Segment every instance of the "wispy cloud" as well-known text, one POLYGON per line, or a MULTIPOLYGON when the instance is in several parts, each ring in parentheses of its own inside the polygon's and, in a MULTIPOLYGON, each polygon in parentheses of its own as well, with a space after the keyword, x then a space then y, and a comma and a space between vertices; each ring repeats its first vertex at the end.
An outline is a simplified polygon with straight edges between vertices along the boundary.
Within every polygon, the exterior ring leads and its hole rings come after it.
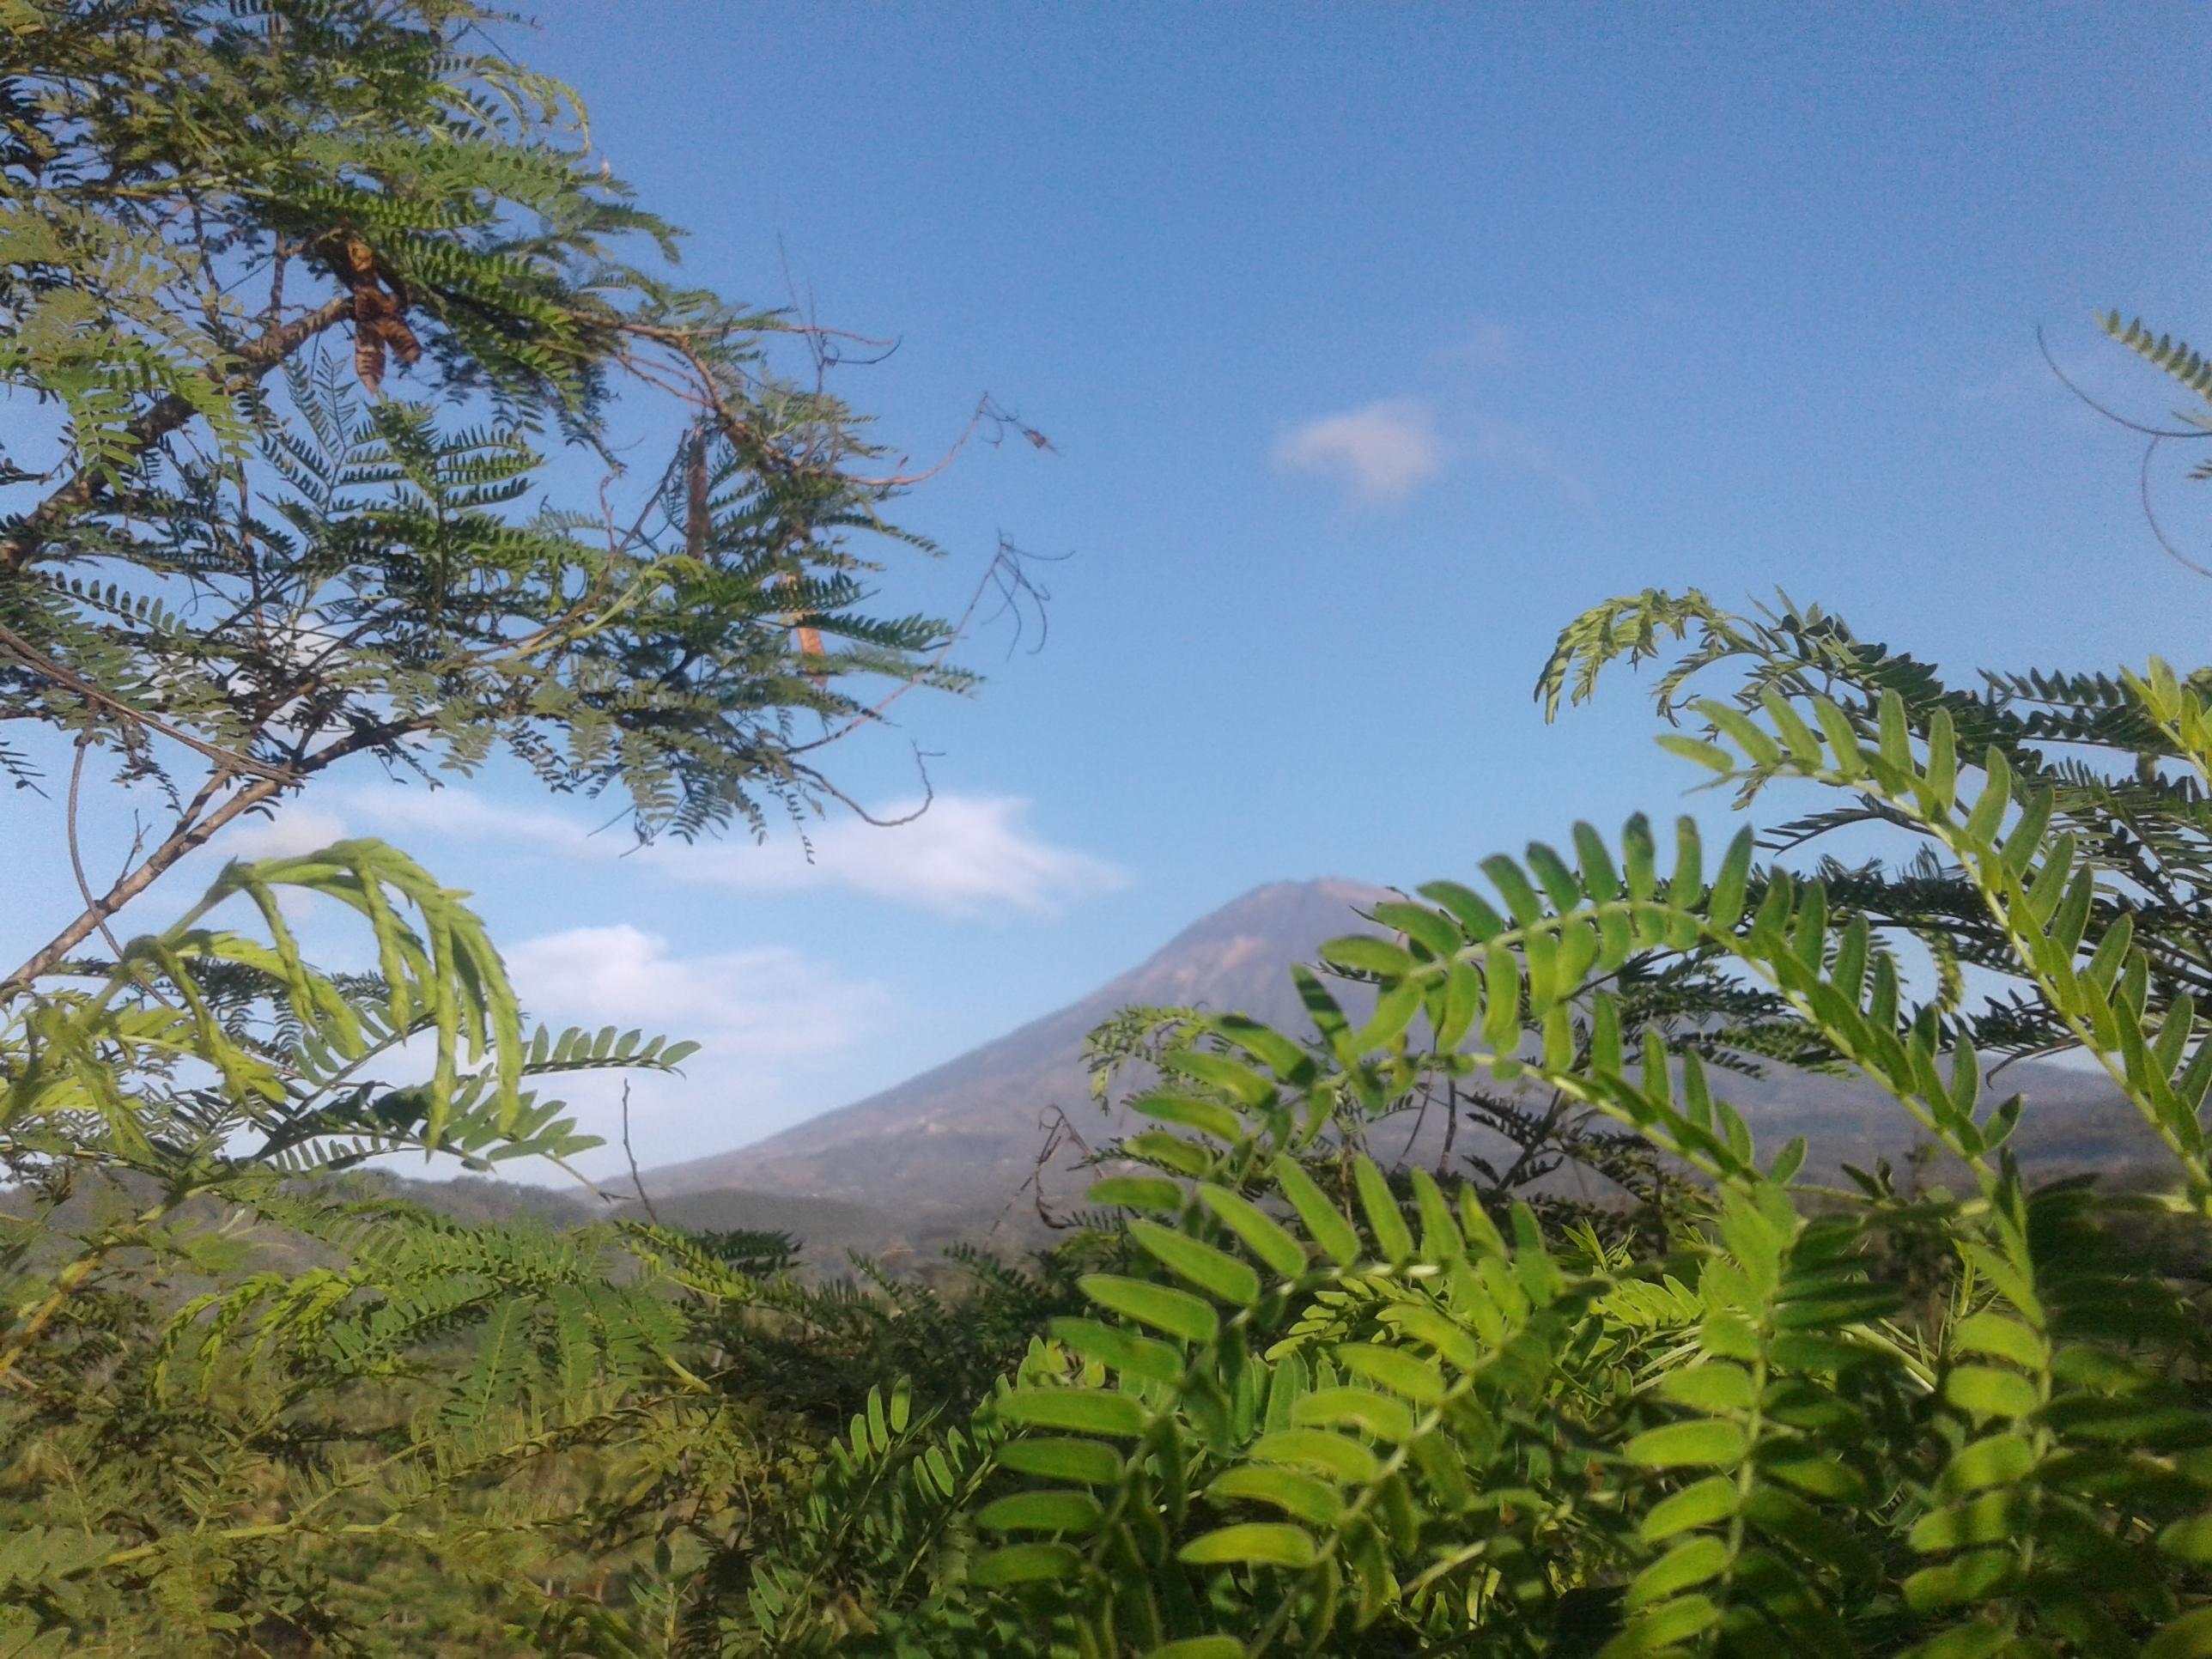
MULTIPOLYGON (((765 846, 711 843, 658 846, 639 857, 679 878, 746 890, 842 888, 951 915, 973 915, 1002 908, 1049 914, 1072 901, 1125 884, 1125 874, 1101 860, 1045 841, 1030 830, 1029 802, 1020 798, 939 795, 914 822, 884 830, 848 818, 833 821, 811 836, 813 860, 789 836, 765 846)), ((878 816, 896 817, 919 804, 911 800, 882 808, 878 816)))
MULTIPOLYGON (((748 891, 847 890, 951 916, 1006 908, 1048 915, 1072 902, 1125 884, 1126 876, 1114 866, 1038 836, 1030 824, 1030 803, 1018 797, 939 794, 914 822, 884 829, 843 817, 810 830, 811 852, 788 831, 763 846, 745 839, 687 844, 668 840, 641 849, 619 828, 598 836, 557 811, 507 804, 450 785, 434 791, 361 790, 335 797, 343 816, 317 809, 295 809, 270 823, 232 834, 224 848, 246 857, 305 851, 354 833, 373 832, 477 843, 578 861, 611 860, 629 852, 630 866, 676 880, 748 891)), ((877 808, 877 817, 894 819, 920 804, 905 800, 877 808)))
POLYGON ((1401 500, 1436 471, 1441 455, 1431 410, 1424 403, 1401 399, 1376 402, 1356 410, 1315 419, 1285 435, 1275 448, 1276 463, 1285 469, 1338 479, 1364 501, 1380 501, 1401 500))
MULTIPOLYGON (((593 1030, 610 1024, 701 1043, 701 1051, 683 1063, 683 1078, 590 1071, 547 1080, 547 1086, 575 1109, 580 1126, 613 1142, 622 1134, 626 1079, 635 1090, 635 1155, 648 1164, 672 1161, 754 1138, 790 1122, 794 1110, 836 1103, 845 1089, 836 1081, 844 1058, 880 1038, 896 1012, 896 998, 880 984, 851 978, 803 951, 775 947, 684 956, 660 934, 619 924, 570 929, 524 940, 503 953, 518 994, 532 1017, 556 1027, 571 1024, 593 1030)), ((622 1168, 618 1154, 603 1148, 583 1161, 605 1181, 622 1168)))
POLYGON ((534 1016, 547 1021, 639 1026, 700 1041, 718 1071, 750 1060, 788 1060, 830 1054, 863 1036, 879 1019, 890 1000, 880 986, 844 979, 827 965, 791 949, 765 948, 686 957, 672 954, 667 939, 627 924, 570 929, 525 940, 503 953, 518 994, 534 1016))
POLYGON ((398 787, 352 790, 337 797, 349 818, 372 824, 380 831, 416 833, 465 842, 491 842, 575 857, 617 855, 634 843, 632 836, 611 830, 596 837, 581 823, 555 811, 502 804, 465 787, 445 786, 434 790, 398 787))

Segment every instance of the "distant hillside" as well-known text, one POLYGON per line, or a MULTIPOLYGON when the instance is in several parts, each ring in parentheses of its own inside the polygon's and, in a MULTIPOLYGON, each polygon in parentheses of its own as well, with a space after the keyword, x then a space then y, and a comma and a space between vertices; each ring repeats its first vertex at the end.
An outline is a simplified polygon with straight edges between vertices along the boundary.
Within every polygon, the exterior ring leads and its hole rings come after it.
MULTIPOLYGON (((1287 971, 1328 939, 1363 927, 1352 908, 1383 896, 1382 890, 1343 880, 1263 885, 1199 921, 1140 965, 1073 1004, 887 1091, 742 1149, 647 1172, 644 1181, 665 1217, 697 1217, 695 1225, 785 1227, 820 1245, 833 1237, 872 1252, 979 1236, 989 1228, 1019 1238, 1036 1231, 1033 1195, 1023 1191, 1046 1139, 1051 1108, 1061 1108, 1086 1140, 1111 1138, 1122 1126, 1093 1105, 1080 1054, 1086 1034, 1128 1004, 1182 1004, 1243 1012, 1288 1030, 1309 1030, 1287 971), (802 1219, 765 1221, 775 1196, 813 1200, 828 1233, 802 1219)), ((1832 1176, 1838 1164, 1904 1155, 1912 1141, 1909 1123, 1895 1103, 1869 1085, 1793 1073, 1720 1085, 1768 1147, 1802 1133, 1814 1148, 1815 1172, 1832 1176)), ((2031 1100, 2018 1139, 2025 1160, 2045 1170, 2103 1169, 2118 1174, 2154 1152, 2148 1132, 2099 1076, 2056 1065, 2012 1066, 2000 1082, 2031 1100)), ((1086 1183, 1066 1152, 1043 1176, 1047 1199, 1065 1207, 1086 1183)), ((1409 1147, 1414 1157, 1434 1157, 1442 1126, 1431 1122, 1409 1147)), ((1411 1124, 1380 1138, 1392 1154, 1411 1124)))

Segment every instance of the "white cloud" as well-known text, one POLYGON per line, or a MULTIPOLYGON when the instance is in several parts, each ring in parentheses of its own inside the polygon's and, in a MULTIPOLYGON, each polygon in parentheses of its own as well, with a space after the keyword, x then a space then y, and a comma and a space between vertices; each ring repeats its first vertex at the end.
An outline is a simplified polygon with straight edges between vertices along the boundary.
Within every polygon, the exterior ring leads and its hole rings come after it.
POLYGON ((1285 436, 1275 449, 1276 464, 1286 469, 1340 479, 1363 499, 1377 501, 1401 499, 1436 471, 1441 454, 1431 413, 1425 404, 1408 400, 1388 400, 1307 422, 1285 436))
POLYGON ((628 1026, 701 1042, 718 1071, 735 1062, 790 1060, 831 1054, 861 1037, 880 1019, 889 998, 880 987, 842 979, 830 967, 794 950, 769 947, 685 957, 672 954, 666 939, 627 924, 571 929, 526 940, 502 953, 518 994, 533 1016, 550 1023, 628 1026))
MULTIPOLYGON (((763 846, 743 837, 687 844, 669 838, 641 848, 622 826, 597 836, 558 811, 505 804, 451 785, 431 791, 398 789, 348 791, 340 796, 349 820, 376 831, 488 844, 582 861, 611 861, 628 854, 631 866, 677 880, 749 892, 842 889, 957 917, 1008 908, 1048 915, 1072 901, 1125 884, 1125 874, 1109 863, 1040 838, 1027 824, 1031 804, 1020 797, 939 794, 914 821, 884 828, 842 815, 807 828, 812 860, 795 832, 783 829, 763 846)), ((343 836, 346 824, 330 813, 298 814, 315 825, 283 851, 306 850, 343 836)), ((908 799, 876 808, 878 818, 898 819, 921 803, 908 799)), ((273 841, 288 820, 268 826, 273 841)))
POLYGON ((569 1024, 593 1030, 609 1024, 700 1043, 700 1051, 684 1061, 682 1078, 649 1073, 589 1071, 544 1079, 539 1090, 568 1102, 580 1127, 611 1143, 584 1157, 583 1166, 614 1192, 623 1188, 620 1150, 626 1083, 635 1094, 631 1115, 636 1157, 647 1164, 667 1163, 724 1149, 787 1125, 799 1111, 835 1103, 848 1091, 840 1080, 842 1063, 853 1050, 879 1040, 897 1011, 892 996, 882 985, 846 978, 830 964, 795 950, 770 947, 684 956, 673 952, 666 938, 627 924, 570 929, 525 940, 502 953, 528 1015, 557 1028, 569 1024))
MULTIPOLYGON (((1066 902, 1124 884, 1124 874, 1103 860, 1042 840, 1025 826, 1030 803, 1019 798, 939 795, 914 822, 884 829, 845 817, 811 831, 812 862, 790 834, 763 846, 717 843, 659 845, 638 855, 640 861, 680 878, 750 891, 840 887, 954 916, 1008 908, 1050 915, 1066 902)), ((919 805, 909 800, 878 810, 879 817, 897 817, 919 805)))

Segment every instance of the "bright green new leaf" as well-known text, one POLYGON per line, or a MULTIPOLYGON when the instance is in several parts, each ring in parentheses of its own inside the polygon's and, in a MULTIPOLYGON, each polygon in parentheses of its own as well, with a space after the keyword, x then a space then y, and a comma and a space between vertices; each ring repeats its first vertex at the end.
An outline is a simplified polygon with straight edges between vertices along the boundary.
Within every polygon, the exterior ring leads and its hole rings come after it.
POLYGON ((1174 1288, 1112 1274, 1094 1273, 1080 1277, 1078 1286, 1094 1302, 1169 1334, 1197 1343, 1212 1341, 1218 1332, 1218 1320, 1212 1306, 1198 1297, 1174 1288))
POLYGON ((1032 1437, 1011 1441, 1000 1451, 999 1461, 1006 1468, 1046 1479, 1066 1480, 1090 1485, 1113 1485, 1120 1480, 1122 1468, 1121 1455, 1103 1443, 1068 1437, 1032 1437))
POLYGON ((1005 1547, 982 1556, 970 1571, 971 1581, 983 1588, 1050 1581, 1073 1576, 1080 1569, 1081 1559, 1075 1550, 1065 1545, 1051 1543, 1027 1543, 1005 1547))
POLYGON ((1224 1527, 1200 1535, 1178 1549, 1177 1559, 1189 1565, 1257 1565, 1302 1569, 1312 1565, 1318 1553, 1311 1536, 1300 1528, 1282 1522, 1247 1522, 1224 1527))
POLYGON ((1057 1429, 1119 1437, 1135 1437, 1143 1432, 1147 1419, 1142 1406, 1131 1395, 1103 1389, 1061 1388, 1018 1389, 999 1401, 995 1409, 1011 1422, 1035 1427, 1057 1429))
POLYGON ((1295 1279, 1307 1268, 1305 1250, 1287 1231, 1249 1200, 1218 1185, 1205 1183, 1195 1190, 1200 1202, 1227 1226, 1264 1263, 1283 1279, 1295 1279))
POLYGON ((1647 1467, 1732 1467, 1742 1459, 1747 1444, 1742 1429, 1734 1423, 1713 1419, 1705 1419, 1667 1425, 1635 1436, 1626 1444, 1622 1452, 1629 1462, 1647 1467))
POLYGON ((1180 1277, 1221 1301, 1247 1308, 1259 1298, 1261 1280, 1248 1263, 1175 1231, 1144 1220, 1129 1223, 1128 1233, 1146 1251, 1180 1277))
POLYGON ((1096 1530, 1104 1513, 1096 1498, 1085 1492, 1068 1490, 1038 1490, 1007 1495, 987 1504, 976 1514, 976 1525, 993 1531, 1027 1531, 1085 1534, 1096 1530))

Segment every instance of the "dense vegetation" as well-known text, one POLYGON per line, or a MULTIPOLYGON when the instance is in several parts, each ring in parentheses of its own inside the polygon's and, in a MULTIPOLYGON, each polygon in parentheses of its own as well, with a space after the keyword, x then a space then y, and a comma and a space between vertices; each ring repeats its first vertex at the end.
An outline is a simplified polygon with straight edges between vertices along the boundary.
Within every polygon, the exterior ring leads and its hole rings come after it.
MULTIPOLYGON (((955 1276, 813 1283, 775 1237, 438 1213, 354 1168, 403 1149, 485 1168, 587 1147, 550 1089, 583 1068, 675 1066, 689 1048, 653 1036, 533 1029, 461 896, 379 842, 228 867, 170 923, 118 933, 115 917, 216 832, 357 757, 465 770, 501 746, 555 788, 617 794, 641 836, 700 834, 838 799, 817 737, 868 729, 908 686, 961 687, 945 623, 872 615, 870 545, 927 552, 883 517, 901 489, 825 385, 806 330, 620 261, 629 240, 672 237, 588 159, 574 100, 484 43, 476 9, 446 0, 0 0, 0 374, 37 400, 0 455, 0 706, 15 779, 58 794, 83 908, 0 988, 0 1654, 1244 1654, 2212 1653, 2212 1346, 2201 1305, 2212 1181, 2202 1112, 2212 1084, 2212 672, 1991 675, 1967 690, 1815 609, 1737 617, 1693 592, 1625 597, 1570 625, 1537 686, 1550 709, 1652 658, 1664 744, 1752 803, 1786 791, 1792 822, 1708 849, 1693 823, 1583 826, 1389 904, 1300 976, 1310 1032, 1180 1010, 1133 1010, 1093 1045, 1151 1127, 1109 1149, 1086 1225, 1029 1264, 969 1257, 955 1276), (2101 1068, 2168 1156, 2148 1192, 2022 1179, 2000 1061, 2059 1052, 2101 1068), (1841 1190, 1803 1180, 1804 1146, 1760 1146, 1727 1097, 1732 1078, 1771 1066, 1846 1071, 1881 1086, 1946 1170, 1863 1169, 1841 1190), (82 876, 76 806, 94 763, 169 809, 105 891, 82 876), (301 894, 356 921, 378 971, 327 972, 303 957, 285 918, 301 894), (1425 1109, 1466 1129, 1433 1172, 1376 1154, 1378 1126, 1425 1109), (633 484, 610 459, 638 437, 665 445, 665 471, 633 484), (605 487, 562 508, 579 457, 599 459, 605 487)), ((2113 318, 2112 331, 2200 397, 2212 389, 2200 359, 2113 318)))

